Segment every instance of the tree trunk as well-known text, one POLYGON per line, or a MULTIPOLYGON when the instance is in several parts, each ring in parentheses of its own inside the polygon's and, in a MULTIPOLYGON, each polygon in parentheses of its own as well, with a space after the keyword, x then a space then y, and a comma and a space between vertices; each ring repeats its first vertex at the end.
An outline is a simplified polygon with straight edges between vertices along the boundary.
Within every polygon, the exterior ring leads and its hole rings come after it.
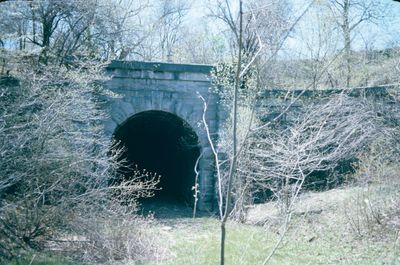
POLYGON ((242 54, 242 48, 243 50, 242 41, 242 19, 243 15, 242 6, 242 0, 239 0, 239 38, 238 42, 239 46, 237 68, 235 78, 234 92, 233 105, 233 123, 232 134, 233 144, 232 159, 229 171, 228 178, 228 184, 225 202, 225 208, 221 222, 221 231, 220 254, 220 265, 224 265, 225 261, 225 244, 226 230, 225 226, 229 215, 232 187, 232 185, 236 169, 237 153, 237 130, 238 108, 238 94, 240 83, 240 78, 242 54))
POLYGON ((342 27, 344 40, 345 56, 346 77, 346 87, 348 88, 350 87, 351 77, 351 43, 349 15, 350 0, 345 0, 343 7, 343 23, 342 27))

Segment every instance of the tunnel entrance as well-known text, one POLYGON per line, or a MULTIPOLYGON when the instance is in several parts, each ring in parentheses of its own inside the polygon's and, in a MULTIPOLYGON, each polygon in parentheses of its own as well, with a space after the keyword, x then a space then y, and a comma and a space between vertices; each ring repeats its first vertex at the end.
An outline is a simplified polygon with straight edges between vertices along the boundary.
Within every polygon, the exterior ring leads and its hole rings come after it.
POLYGON ((172 203, 191 204, 193 199, 193 192, 192 188, 195 181, 195 174, 194 167, 200 152, 198 138, 196 134, 188 123, 174 114, 162 111, 146 111, 134 115, 127 120, 116 129, 114 137, 125 149, 124 154, 122 156, 126 161, 128 167, 121 168, 124 177, 129 178, 129 169, 136 166, 140 170, 145 170, 156 173, 161 176, 154 197, 142 201, 142 203, 151 202, 172 203))

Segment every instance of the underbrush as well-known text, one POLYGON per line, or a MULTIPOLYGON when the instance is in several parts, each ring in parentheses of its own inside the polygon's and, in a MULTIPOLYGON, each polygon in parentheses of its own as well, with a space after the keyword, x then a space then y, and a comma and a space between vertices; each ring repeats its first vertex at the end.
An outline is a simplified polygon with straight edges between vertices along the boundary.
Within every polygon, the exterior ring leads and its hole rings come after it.
POLYGON ((387 235, 397 234, 397 238, 399 237, 400 225, 400 163, 392 158, 397 158, 393 153, 389 153, 381 148, 376 148, 372 147, 370 151, 361 157, 357 165, 357 175, 354 176, 355 185, 362 188, 353 194, 344 207, 346 217, 348 221, 348 225, 353 233, 360 238, 367 237, 375 237, 379 240, 386 240, 387 235))
MULTIPOLYGON (((370 151, 367 155, 361 157, 356 167, 356 171, 348 185, 322 192, 306 192, 300 195, 293 207, 292 217, 287 230, 283 232, 282 225, 285 219, 277 204, 273 202, 257 205, 248 211, 247 223, 227 222, 226 264, 245 265, 261 264, 273 250, 272 257, 267 264, 277 265, 284 264, 300 265, 304 264, 389 265, 400 265, 400 165, 370 151), (279 246, 275 249, 276 243, 281 240, 279 246)), ((52 255, 29 255, 14 260, 12 265, 27 264, 145 264, 150 265, 219 264, 219 220, 213 217, 206 217, 193 219, 187 218, 156 219, 135 217, 129 213, 114 213, 112 218, 104 216, 76 219, 78 229, 66 232, 64 237, 50 246, 52 255), (62 257, 73 257, 73 262, 62 257)))
MULTIPOLYGON (((374 150, 369 150, 366 154, 360 157, 355 173, 350 179, 349 183, 338 188, 322 192, 309 192, 303 193, 295 204, 290 223, 286 233, 282 233, 282 225, 285 218, 279 210, 279 206, 273 202, 257 205, 248 211, 247 224, 230 222, 227 227, 226 264, 262 264, 263 260, 272 252, 277 241, 283 240, 267 264, 341 264, 364 265, 381 264, 400 265, 400 164, 381 153, 377 154, 374 150)), ((160 227, 163 237, 169 242, 171 253, 169 258, 156 264, 217 264, 219 260, 219 224, 218 220, 208 218, 192 220, 189 225, 179 227, 164 231, 160 227)))
MULTIPOLYGON (((395 220, 397 208, 393 208, 395 195, 399 188, 396 183, 386 187, 381 183, 369 184, 369 190, 359 186, 350 186, 319 193, 313 192, 303 194, 297 202, 291 223, 279 246, 268 264, 291 264, 295 265, 310 264, 376 265, 380 264, 395 265, 399 264, 400 248, 398 229, 390 220, 395 220), (373 216, 377 210, 382 218, 378 223, 373 216), (365 202, 365 197, 368 193, 369 207, 365 202), (360 233, 354 228, 355 224, 359 224, 360 233)), ((86 237, 87 241, 76 248, 67 248, 59 244, 60 255, 68 256, 66 250, 73 250, 75 257, 80 259, 83 264, 125 264, 170 265, 191 264, 195 265, 219 264, 219 221, 212 217, 194 218, 179 218, 158 220, 152 219, 127 221, 127 217, 119 219, 94 222, 86 237), (145 252, 132 251, 139 246, 145 252)), ((261 264, 270 253, 282 235, 279 212, 272 203, 262 205, 249 211, 249 215, 263 215, 263 223, 246 223, 228 222, 227 227, 226 264, 245 265, 261 264)), ((32 264, 80 264, 70 262, 56 256, 37 256, 32 264)), ((11 264, 30 264, 31 256, 11 264)))
POLYGON ((155 236, 146 231, 151 221, 145 218, 141 218, 136 216, 120 215, 122 216, 111 218, 95 218, 81 222, 81 229, 72 234, 66 234, 64 238, 55 245, 58 250, 65 256, 71 257, 76 261, 80 261, 86 264, 132 264, 135 262, 147 261, 155 258, 157 248, 153 243, 155 236))
POLYGON ((45 250, 41 252, 31 252, 4 263, 5 264, 19 265, 26 264, 60 265, 79 264, 85 265, 92 264, 111 264, 115 265, 120 264, 146 264, 151 261, 159 259, 161 247, 155 241, 156 235, 151 233, 150 227, 152 223, 151 219, 135 216, 130 213, 125 215, 121 213, 119 217, 112 217, 98 216, 88 219, 84 218, 75 220, 80 224, 73 230, 65 231, 64 235, 48 242, 45 250))
MULTIPOLYGON (((295 265, 308 264, 350 264, 354 265, 383 264, 395 264, 397 258, 393 242, 382 242, 374 240, 359 240, 348 233, 345 227, 339 228, 333 225, 334 221, 330 215, 331 223, 324 223, 323 218, 311 216, 297 216, 293 219, 291 227, 280 246, 274 254, 268 264, 291 264, 295 265)), ((219 224, 217 220, 209 218, 204 218, 190 222, 184 226, 173 228, 165 231, 162 226, 158 227, 160 236, 169 247, 170 253, 167 259, 144 264, 164 264, 168 265, 199 264, 205 265, 218 264, 219 260, 219 238, 218 234, 219 224)), ((230 222, 227 227, 226 264, 245 265, 262 264, 263 260, 269 255, 280 236, 276 228, 230 222)))
POLYGON ((47 254, 43 253, 39 254, 35 253, 37 254, 29 254, 25 255, 22 257, 18 257, 7 263, 3 263, 3 264, 14 265, 24 265, 28 264, 31 265, 81 265, 74 261, 70 260, 62 256, 53 255, 51 254, 47 254))

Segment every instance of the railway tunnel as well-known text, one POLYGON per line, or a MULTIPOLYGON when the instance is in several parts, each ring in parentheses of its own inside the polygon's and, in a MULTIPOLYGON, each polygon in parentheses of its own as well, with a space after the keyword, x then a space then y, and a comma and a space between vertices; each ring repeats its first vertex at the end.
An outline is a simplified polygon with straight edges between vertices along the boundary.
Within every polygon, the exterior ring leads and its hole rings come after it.
POLYGON ((174 114, 162 111, 153 110, 137 113, 129 118, 115 129, 114 137, 124 149, 122 156, 125 164, 120 169, 121 176, 126 179, 131 176, 130 171, 137 166, 137 169, 144 170, 155 173, 159 176, 159 182, 157 188, 153 197, 141 201, 142 203, 151 202, 155 202, 185 204, 191 204, 193 199, 193 192, 192 188, 195 183, 195 173, 194 168, 198 157, 200 153, 200 148, 197 135, 188 123, 174 114))

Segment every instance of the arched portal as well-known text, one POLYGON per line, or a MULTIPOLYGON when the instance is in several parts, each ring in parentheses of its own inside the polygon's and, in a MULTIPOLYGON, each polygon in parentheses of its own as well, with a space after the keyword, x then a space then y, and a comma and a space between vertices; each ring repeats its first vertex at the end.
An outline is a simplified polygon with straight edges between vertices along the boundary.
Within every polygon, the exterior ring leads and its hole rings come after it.
MULTIPOLYGON (((160 181, 155 196, 150 200, 163 202, 186 203, 191 203, 193 196, 193 192, 192 188, 195 181, 195 173, 194 169, 200 150, 197 135, 187 122, 175 115, 168 112, 152 110, 138 113, 132 116, 115 129, 114 137, 125 149, 123 157, 127 162, 130 167, 137 165, 138 168, 157 173, 160 177, 160 181)), ((129 176, 128 172, 125 177, 129 176)))

